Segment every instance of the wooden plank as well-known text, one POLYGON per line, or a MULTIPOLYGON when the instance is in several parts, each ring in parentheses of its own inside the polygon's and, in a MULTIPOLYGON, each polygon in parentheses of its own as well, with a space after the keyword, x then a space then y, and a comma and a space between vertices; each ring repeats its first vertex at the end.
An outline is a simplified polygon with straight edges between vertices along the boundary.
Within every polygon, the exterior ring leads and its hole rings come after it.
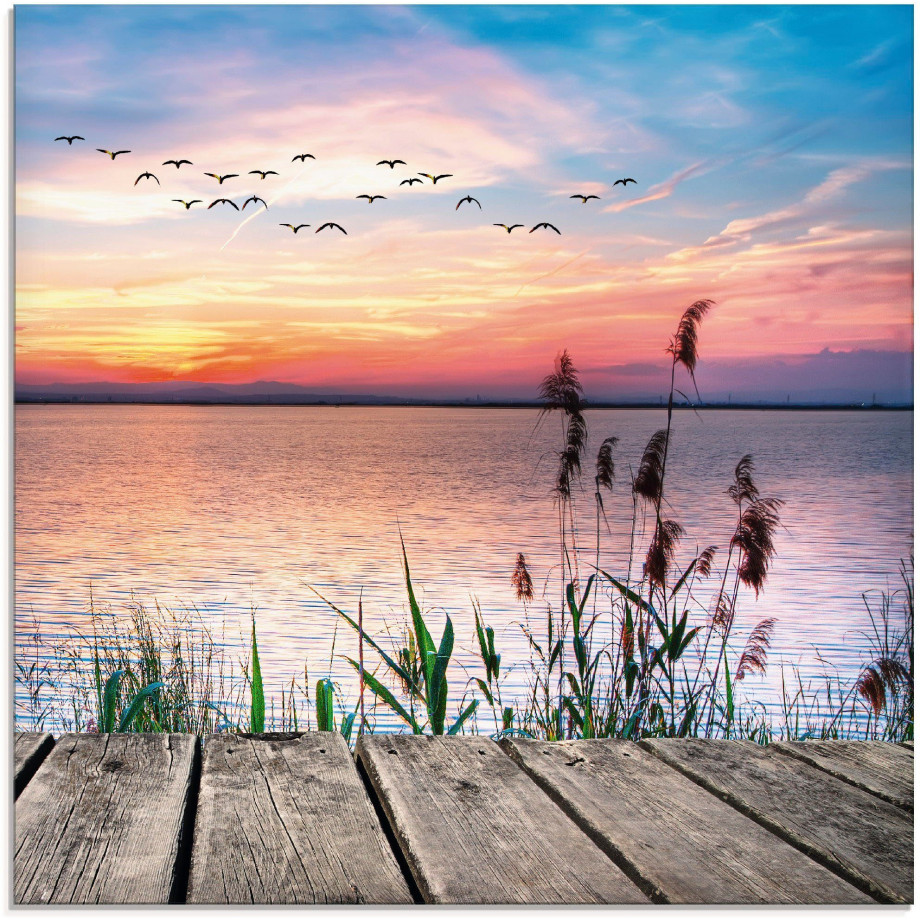
POLYGON ((339 733, 320 733, 252 736, 208 735, 205 740, 187 901, 191 903, 257 904, 374 903, 412 903, 413 898, 358 773, 347 744, 339 733))
POLYGON ((903 746, 913 752, 914 748, 914 741, 912 740, 901 742, 903 746))
POLYGON ((40 765, 54 746, 53 736, 49 733, 27 732, 20 732, 15 734, 14 745, 14 797, 17 798, 34 775, 40 765))
POLYGON ((875 898, 888 901, 911 901, 913 896, 913 823, 903 810, 786 755, 751 742, 686 739, 657 739, 639 742, 692 779, 875 898))
POLYGON ((356 752, 376 793, 424 901, 431 903, 503 904, 508 903, 647 903, 647 898, 531 780, 496 744, 481 737, 361 736, 356 752))
POLYGON ((167 903, 174 891, 182 832, 198 743, 195 736, 174 734, 67 734, 60 738, 34 778, 20 795, 15 807, 15 903, 83 903, 138 904, 167 903))
POLYGON ((599 740, 552 743, 516 740, 503 742, 502 746, 571 818, 656 902, 703 904, 752 903, 873 903, 872 899, 817 863, 803 858, 800 852, 631 741, 599 740))
POLYGON ((879 741, 858 741, 842 740, 828 741, 811 740, 799 742, 776 742, 773 748, 807 763, 911 812, 914 804, 913 753, 898 745, 879 741))

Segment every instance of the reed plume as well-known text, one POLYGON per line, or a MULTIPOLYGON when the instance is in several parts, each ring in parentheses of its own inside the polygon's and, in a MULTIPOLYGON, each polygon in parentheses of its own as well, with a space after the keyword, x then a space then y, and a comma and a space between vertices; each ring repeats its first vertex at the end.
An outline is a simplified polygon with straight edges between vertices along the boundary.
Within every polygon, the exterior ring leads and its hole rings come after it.
POLYGON ((559 466, 557 474, 556 492, 564 500, 568 500, 571 496, 571 482, 581 473, 581 459, 587 443, 587 424, 579 408, 568 412, 568 422, 566 430, 566 441, 564 449, 560 453, 559 466))
POLYGON ((583 389, 577 375, 577 370, 566 349, 555 359, 555 371, 544 378, 539 389, 539 397, 546 401, 541 410, 541 416, 552 410, 561 409, 568 413, 580 410, 583 393, 583 389))
POLYGON ((612 453, 612 449, 617 445, 619 438, 612 436, 605 439, 600 448, 597 456, 596 465, 596 482, 598 489, 602 486, 611 491, 615 475, 615 466, 612 453))
POLYGON ((660 501, 663 484, 664 465, 668 441, 668 431, 660 428, 650 439, 643 453, 633 484, 633 492, 656 504, 660 501))
POLYGON ((751 454, 745 454, 735 467, 735 482, 728 488, 727 492, 735 503, 740 506, 744 501, 751 502, 756 501, 759 496, 759 491, 753 481, 753 460, 751 454))
POLYGON ((735 681, 740 681, 748 674, 756 672, 764 674, 766 670, 767 655, 776 621, 775 618, 766 618, 758 623, 751 632, 741 656, 734 677, 735 681))
POLYGON ((784 502, 778 499, 756 499, 743 512, 737 529, 730 544, 740 549, 741 557, 737 573, 742 582, 755 590, 755 596, 759 596, 767 575, 770 561, 775 554, 774 535, 780 523, 778 511, 784 502))
POLYGON ((516 599, 520 601, 532 601, 534 596, 532 579, 527 568, 525 558, 523 553, 518 553, 515 567, 512 576, 512 583, 515 589, 516 599))
POLYGON ((696 562, 695 570, 700 576, 707 577, 711 574, 711 570, 712 562, 717 551, 718 547, 714 545, 710 545, 703 550, 699 555, 696 562))
POLYGON ((879 657, 865 668, 856 682, 856 690, 870 705, 875 716, 879 715, 886 705, 888 693, 896 693, 900 684, 909 682, 909 673, 902 663, 891 657, 879 657))
POLYGON ((678 544, 684 529, 675 521, 666 519, 661 521, 657 527, 648 551, 645 564, 645 572, 651 584, 664 587, 665 578, 672 562, 678 544))
POLYGON ((734 597, 721 590, 714 597, 710 606, 711 612, 709 619, 709 627, 717 629, 727 634, 733 624, 735 609, 734 597))
POLYGON ((674 364, 681 363, 693 379, 698 357, 697 352, 698 328, 703 318, 714 305, 714 301, 706 299, 695 302, 686 309, 680 320, 677 331, 666 351, 673 356, 674 364))

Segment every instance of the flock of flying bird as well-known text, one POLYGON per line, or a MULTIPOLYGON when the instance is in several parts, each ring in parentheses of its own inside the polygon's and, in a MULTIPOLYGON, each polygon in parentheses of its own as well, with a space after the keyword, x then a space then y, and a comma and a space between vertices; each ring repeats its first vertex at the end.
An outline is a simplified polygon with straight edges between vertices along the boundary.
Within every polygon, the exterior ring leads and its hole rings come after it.
MULTIPOLYGON (((220 204, 229 205, 238 211, 244 210, 250 202, 256 205, 260 203, 268 210, 268 205, 263 198, 253 194, 243 202, 242 208, 229 198, 217 198, 207 206, 207 210, 220 204)), ((452 174, 433 174, 420 172, 416 175, 429 179, 435 185, 440 180, 452 178, 452 174)), ((219 185, 232 178, 239 178, 239 174, 219 174, 205 171, 204 175, 217 179, 219 185)), ((178 169, 185 165, 193 166, 192 160, 184 159, 171 159, 163 162, 162 166, 173 165, 178 169)), ((313 232, 318 233, 326 228, 339 230, 347 236, 346 230, 337 222, 325 222, 313 232)), ((407 165, 405 161, 398 159, 384 159, 377 162, 376 166, 388 166, 392 171, 398 164, 407 165)), ((205 202, 201 199, 171 199, 189 211, 194 204, 205 202)), ((528 233, 541 229, 553 230, 561 236, 561 231, 551 223, 545 221, 536 224, 528 233)), ((131 150, 112 151, 101 148, 95 149, 114 160, 120 155, 131 154, 131 150)), ((148 170, 136 177, 135 186, 142 180, 154 180, 160 186, 160 179, 148 170)), ((455 211, 464 203, 476 204, 482 211, 482 206, 478 199, 468 195, 456 202, 455 211)), ((279 175, 275 170, 249 170, 248 175, 258 175, 262 181, 269 175, 279 175)), ((524 228, 523 224, 494 223, 493 226, 503 228, 509 235, 515 228, 524 228)), ((581 200, 584 205, 592 199, 600 200, 598 195, 572 194, 569 198, 581 200)), ((85 141, 84 137, 77 135, 56 137, 54 141, 66 141, 70 147, 75 140, 85 141)), ((296 234, 299 230, 312 226, 308 224, 279 223, 279 226, 288 227, 296 234)), ((365 199, 370 204, 379 199, 387 200, 385 195, 356 195, 357 200, 365 199)), ((412 187, 414 183, 422 184, 423 178, 410 177, 402 180, 399 185, 412 187)), ((313 154, 304 153, 293 156, 291 163, 308 159, 316 159, 313 154)), ((626 188, 628 183, 637 183, 634 178, 620 178, 613 183, 614 187, 621 184, 626 188)))

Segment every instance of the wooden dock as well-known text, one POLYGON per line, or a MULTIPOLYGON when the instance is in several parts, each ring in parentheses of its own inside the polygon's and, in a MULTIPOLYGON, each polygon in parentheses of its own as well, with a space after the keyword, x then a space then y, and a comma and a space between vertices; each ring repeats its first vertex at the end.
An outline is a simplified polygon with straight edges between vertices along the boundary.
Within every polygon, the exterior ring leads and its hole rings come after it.
POLYGON ((14 900, 18 904, 76 904, 555 903, 824 904, 913 902, 913 746, 848 741, 784 743, 761 747, 749 742, 688 740, 543 742, 517 739, 497 743, 482 737, 363 736, 354 755, 338 733, 258 735, 97 734, 16 734, 14 900))

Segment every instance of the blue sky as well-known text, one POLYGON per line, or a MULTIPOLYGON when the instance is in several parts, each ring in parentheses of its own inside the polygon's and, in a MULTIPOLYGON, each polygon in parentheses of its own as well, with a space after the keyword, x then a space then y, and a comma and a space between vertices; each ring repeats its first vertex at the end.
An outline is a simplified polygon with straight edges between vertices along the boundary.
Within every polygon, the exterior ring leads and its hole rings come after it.
MULTIPOLYGON (((23 381, 98 379, 286 380, 370 391, 529 394, 560 347, 573 350, 597 396, 638 391, 649 385, 623 368, 657 361, 682 307, 703 296, 718 300, 702 355, 712 361, 712 392, 736 377, 740 361, 844 367, 814 385, 823 392, 844 386, 847 362, 814 361, 821 352, 878 354, 879 374, 891 370, 890 354, 912 351, 913 8, 909 6, 128 6, 20 6, 16 8, 17 298, 17 373, 23 381), (171 198, 210 195, 201 168, 237 172, 244 167, 285 169, 267 215, 243 224, 238 214, 184 212, 171 198), (309 251, 277 224, 302 220, 348 223, 348 249, 312 236, 309 251), (561 237, 505 235, 493 222, 559 225, 561 237), (450 172, 446 183, 400 191, 396 179, 421 171, 450 172), (194 171, 164 175, 167 156, 190 156, 194 171), (314 151, 317 169, 292 173, 291 154, 314 151), (380 157, 403 157, 410 165, 399 176, 375 165, 380 157), (145 168, 171 184, 158 188, 131 185, 145 168), (453 207, 468 192, 484 203, 482 213, 453 207), (95 147, 132 149, 131 156, 111 163, 95 147), (85 135, 84 148, 51 142, 60 133, 85 135), (354 200, 359 191, 389 195, 369 208, 354 200), (586 207, 568 197, 576 191, 601 195, 586 207), (611 183, 623 175, 637 178, 627 191, 611 183)), ((885 385, 904 398, 912 387, 900 369, 885 385)), ((233 193, 260 192, 244 177, 233 193)))

